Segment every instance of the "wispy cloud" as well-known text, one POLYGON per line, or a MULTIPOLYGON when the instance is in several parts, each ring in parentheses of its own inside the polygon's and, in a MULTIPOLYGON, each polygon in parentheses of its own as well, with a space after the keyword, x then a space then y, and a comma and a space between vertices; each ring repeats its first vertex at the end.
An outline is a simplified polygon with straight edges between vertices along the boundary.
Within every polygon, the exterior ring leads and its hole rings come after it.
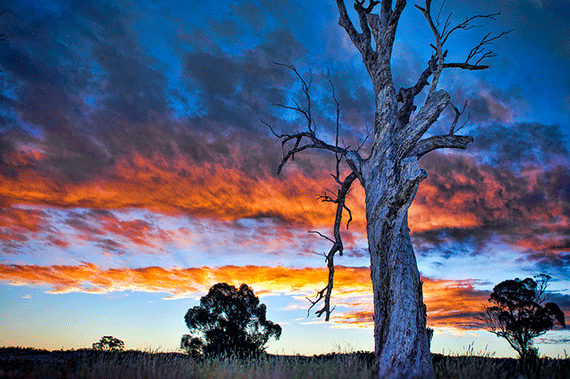
MULTIPOLYGON (((253 287, 258 294, 270 294, 279 293, 293 296, 301 301, 326 285, 327 271, 322 268, 299 268, 252 266, 232 266, 189 268, 171 268, 149 267, 130 269, 126 268, 105 270, 93 264, 85 264, 77 266, 34 266, 0 265, 0 279, 14 285, 25 285, 48 286, 52 294, 73 292, 104 293, 119 291, 155 292, 168 294, 167 299, 202 295, 216 282, 225 282, 236 285, 244 282, 253 287)), ((488 293, 475 288, 477 282, 473 280, 440 280, 424 278, 424 300, 427 306, 429 325, 437 327, 452 327, 460 329, 480 329, 481 325, 473 317, 487 301, 488 293)), ((372 313, 371 309, 372 293, 368 268, 339 266, 336 271, 334 303, 340 308, 334 315, 333 321, 343 327, 370 327, 372 323, 372 313)))

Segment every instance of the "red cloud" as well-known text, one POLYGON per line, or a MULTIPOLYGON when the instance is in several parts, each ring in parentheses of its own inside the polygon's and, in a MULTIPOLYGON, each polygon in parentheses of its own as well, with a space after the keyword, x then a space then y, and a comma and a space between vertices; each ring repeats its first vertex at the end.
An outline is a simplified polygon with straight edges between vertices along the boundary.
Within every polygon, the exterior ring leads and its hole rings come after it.
MULTIPOLYGON (((334 215, 334 204, 318 202, 316 195, 334 187, 328 171, 319 160, 310 161, 315 170, 309 173, 291 165, 280 178, 269 174, 270 168, 245 171, 237 153, 231 156, 236 162, 198 163, 181 154, 175 154, 170 157, 157 153, 147 156, 134 152, 118 158, 114 164, 99 174, 80 182, 69 182, 60 177, 38 172, 31 168, 20 170, 16 180, 0 176, 0 198, 9 204, 53 205, 66 208, 122 209, 129 208, 147 209, 167 214, 188 215, 222 221, 266 217, 284 221, 284 225, 302 226, 308 230, 314 228, 331 228, 334 215)), ((421 164, 429 171, 429 177, 421 186, 409 213, 411 230, 415 233, 444 228, 476 228, 500 225, 505 235, 516 235, 528 240, 531 235, 541 235, 545 245, 557 236, 548 236, 547 231, 560 235, 570 231, 570 219, 567 215, 570 207, 559 187, 569 179, 563 174, 551 175, 529 171, 517 174, 506 169, 480 165, 464 156, 445 156, 435 153, 422 158, 421 164)), ((75 228, 85 227, 85 239, 108 232, 123 236, 135 244, 153 246, 148 236, 152 226, 140 221, 102 220, 98 230, 80 220, 71 221, 75 228)), ((0 230, 3 239, 25 237, 27 232, 33 232, 42 226, 38 216, 14 214, 0 219, 3 228, 19 225, 20 231, 0 230)), ((351 231, 361 235, 365 230, 365 197, 361 185, 355 184, 348 201, 355 220, 351 226, 351 231)), ((347 233, 347 244, 351 244, 353 236, 347 233)), ((155 238, 172 238, 163 233, 155 238)))
POLYGON ((46 226, 45 217, 46 216, 43 211, 17 208, 10 208, 6 209, 0 209, 0 240, 7 242, 23 242, 28 240, 27 234, 34 234, 42 230, 46 226))
POLYGON ((429 173, 428 179, 421 185, 415 200, 410 210, 410 228, 415 232, 441 228, 465 228, 498 226, 497 233, 520 236, 542 234, 549 232, 559 235, 565 235, 570 229, 570 218, 567 211, 570 207, 570 203, 559 194, 561 180, 547 180, 550 174, 530 171, 517 174, 505 168, 494 168, 490 166, 482 166, 463 156, 444 156, 437 154, 431 154, 422 159, 422 163, 429 173))
MULTIPOLYGON (((66 208, 120 209, 127 208, 143 208, 164 213, 185 214, 201 217, 224 220, 236 220, 242 218, 272 217, 294 223, 315 226, 330 226, 334 216, 334 210, 330 204, 318 204, 316 195, 325 191, 324 183, 331 183, 329 173, 321 168, 310 176, 292 168, 281 178, 276 178, 268 174, 268 170, 264 173, 249 174, 219 163, 197 163, 179 155, 168 159, 157 152, 148 157, 135 153, 117 159, 116 164, 99 175, 78 183, 67 182, 61 177, 51 177, 30 169, 20 171, 17 180, 0 176, 0 196, 9 204, 53 205, 66 208)), ((355 202, 353 212, 363 220, 363 201, 355 202)))
POLYGON ((32 232, 38 232, 44 225, 44 218, 45 214, 43 211, 15 208, 11 208, 7 209, 0 209, 0 228, 7 228, 24 230, 32 232))

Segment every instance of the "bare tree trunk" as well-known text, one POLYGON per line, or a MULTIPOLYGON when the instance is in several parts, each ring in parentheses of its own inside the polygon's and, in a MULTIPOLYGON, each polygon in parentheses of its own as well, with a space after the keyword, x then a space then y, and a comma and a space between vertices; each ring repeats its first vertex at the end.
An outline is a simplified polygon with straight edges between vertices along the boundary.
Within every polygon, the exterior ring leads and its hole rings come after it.
POLYGON ((367 228, 371 262, 371 273, 374 297, 374 321, 375 353, 379 378, 435 378, 429 347, 426 325, 426 308, 423 302, 422 285, 409 233, 407 218, 408 209, 414 197, 420 182, 427 175, 419 167, 416 159, 405 159, 399 171, 397 167, 389 167, 381 170, 382 177, 365 179, 367 208, 367 228), (409 189, 404 195, 397 190, 403 186, 409 189))
POLYGON ((283 108, 298 112, 307 121, 307 131, 290 134, 278 134, 267 124, 276 137, 280 138, 283 146, 289 143, 277 173, 297 154, 309 149, 322 149, 335 153, 337 174, 333 176, 339 186, 337 197, 324 194, 320 199, 337 204, 333 239, 315 231, 333 244, 325 256, 329 270, 329 284, 318 293, 310 308, 322 300, 325 306, 315 313, 328 321, 331 312, 330 301, 334 277, 334 255, 343 253, 343 244, 339 228, 344 210, 348 211, 350 223, 352 216, 345 204, 346 196, 356 178, 364 187, 366 198, 367 227, 374 298, 374 320, 375 352, 379 378, 435 378, 430 352, 426 323, 426 309, 423 302, 422 285, 408 229, 407 214, 420 183, 428 174, 418 166, 418 159, 432 151, 444 148, 465 149, 474 138, 455 134, 466 124, 457 125, 466 107, 460 109, 451 104, 449 93, 438 89, 439 78, 444 69, 482 70, 488 68, 482 61, 496 55, 486 46, 509 32, 493 36, 487 33, 476 46, 469 51, 464 61, 446 62, 448 50, 443 47, 450 35, 459 30, 471 29, 473 20, 492 19, 499 13, 473 16, 454 26, 449 25, 449 19, 442 25, 438 17, 434 20, 431 13, 431 0, 424 0, 424 6, 414 5, 424 15, 434 37, 434 52, 412 87, 395 89, 392 79, 391 55, 399 20, 406 5, 407 0, 350 0, 358 16, 358 30, 349 15, 344 0, 336 0, 339 13, 339 22, 360 54, 371 79, 375 95, 374 133, 369 157, 363 157, 360 153, 361 143, 354 149, 339 146, 339 118, 340 106, 333 93, 337 108, 336 140, 334 146, 317 137, 314 121, 311 112, 310 82, 306 82, 293 66, 288 66, 300 80, 307 104, 305 109, 295 101, 294 106, 279 104, 283 108), (449 105, 455 114, 446 134, 423 137, 449 105), (343 159, 352 171, 342 180, 339 167, 343 159), (422 104, 416 104, 417 95, 428 92, 422 104))

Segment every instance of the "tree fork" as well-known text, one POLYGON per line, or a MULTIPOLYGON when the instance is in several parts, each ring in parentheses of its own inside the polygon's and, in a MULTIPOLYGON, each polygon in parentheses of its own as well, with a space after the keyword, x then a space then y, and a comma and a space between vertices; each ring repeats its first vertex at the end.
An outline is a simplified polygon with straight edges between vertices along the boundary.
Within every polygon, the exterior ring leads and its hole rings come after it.
POLYGON ((435 378, 430 354, 426 320, 426 309, 423 302, 422 285, 409 232, 407 214, 421 181, 427 177, 427 173, 419 167, 418 160, 427 153, 442 148, 465 148, 474 138, 455 134, 466 124, 456 126, 465 109, 460 110, 453 105, 447 92, 437 88, 442 71, 449 69, 480 70, 488 68, 481 61, 495 55, 487 46, 509 32, 493 36, 486 34, 477 45, 469 51, 464 62, 446 62, 447 54, 444 46, 450 35, 456 31, 471 29, 473 20, 492 19, 498 14, 472 16, 454 27, 449 25, 449 17, 441 27, 438 19, 434 20, 431 14, 431 0, 426 0, 423 7, 415 6, 424 15, 434 36, 433 53, 413 87, 395 90, 392 80, 391 55, 399 19, 406 5, 406 0, 353 0, 360 31, 356 29, 348 14, 344 0, 336 0, 339 13, 339 22, 360 54, 373 85, 375 106, 373 138, 369 157, 361 157, 360 152, 361 144, 355 149, 339 146, 339 106, 329 77, 337 109, 336 142, 332 144, 324 141, 317 136, 311 112, 310 80, 306 82, 293 66, 283 65, 293 71, 301 82, 306 107, 293 100, 294 106, 276 105, 296 112, 307 121, 307 131, 290 134, 277 134, 271 126, 264 122, 281 141, 285 151, 277 172, 298 153, 311 149, 327 150, 336 156, 336 170, 335 181, 340 186, 336 198, 325 195, 322 200, 337 203, 333 238, 323 236, 333 244, 325 256, 329 272, 327 287, 318 292, 315 300, 311 300, 311 308, 322 300, 325 304, 316 314, 328 320, 331 312, 330 303, 334 277, 334 255, 343 251, 340 229, 343 214, 346 209, 345 198, 356 178, 364 188, 366 201, 367 233, 371 263, 371 276, 373 287, 375 352, 378 378, 435 378), (449 105, 455 115, 446 135, 423 137, 449 105), (427 89, 426 99, 416 113, 415 99, 427 89), (339 178, 341 164, 346 164, 351 171, 344 181, 339 178), (379 4, 379 14, 372 13, 379 4))

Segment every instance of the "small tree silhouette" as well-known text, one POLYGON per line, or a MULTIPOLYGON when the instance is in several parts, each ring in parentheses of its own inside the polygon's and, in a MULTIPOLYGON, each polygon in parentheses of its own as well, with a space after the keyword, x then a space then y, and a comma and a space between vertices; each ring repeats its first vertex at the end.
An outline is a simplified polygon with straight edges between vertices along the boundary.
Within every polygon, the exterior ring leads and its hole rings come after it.
POLYGON ((192 334, 182 336, 181 347, 190 354, 221 355, 242 357, 256 355, 263 352, 266 344, 270 337, 280 338, 281 332, 281 327, 266 319, 266 306, 262 304, 249 286, 242 284, 239 289, 225 283, 219 283, 211 287, 207 295, 201 298, 200 305, 189 309, 185 316, 185 321, 192 334))
POLYGON ((550 276, 542 274, 538 276, 538 281, 528 278, 521 280, 517 278, 513 280, 506 280, 495 286, 488 301, 493 304, 484 308, 484 312, 477 317, 484 322, 490 332, 498 336, 506 339, 511 346, 519 354, 521 366, 526 372, 529 362, 538 358, 537 349, 533 347, 532 340, 553 328, 555 323, 565 327, 565 316, 559 306, 551 302, 545 303, 548 298, 546 290, 550 276))
POLYGON ((203 349, 204 347, 204 343, 202 339, 197 337, 193 337, 190 335, 186 334, 182 336, 180 348, 186 352, 187 354, 195 357, 200 356, 204 353, 203 349))
POLYGON ((100 351, 120 351, 124 350, 124 342, 118 339, 111 336, 103 336, 100 341, 92 344, 92 349, 100 351))

